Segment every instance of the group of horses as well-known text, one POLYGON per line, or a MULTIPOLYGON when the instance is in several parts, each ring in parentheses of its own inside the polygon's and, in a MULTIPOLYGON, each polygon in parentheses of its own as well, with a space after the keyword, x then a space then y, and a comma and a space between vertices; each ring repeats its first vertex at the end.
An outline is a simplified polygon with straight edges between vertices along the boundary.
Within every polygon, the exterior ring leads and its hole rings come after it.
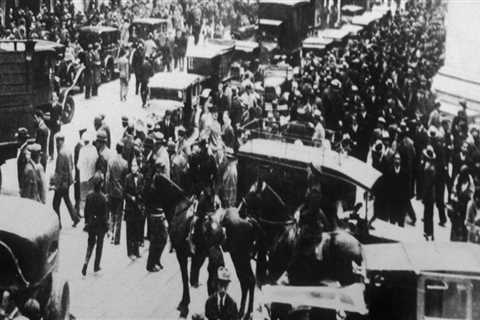
MULTIPOLYGON (((221 208, 207 214, 195 226, 193 241, 196 249, 192 252, 189 237, 192 216, 190 208, 195 203, 180 187, 166 177, 162 176, 154 182, 156 191, 168 200, 164 208, 169 226, 170 239, 180 267, 183 286, 182 298, 177 308, 182 318, 188 316, 190 300, 190 286, 197 287, 201 268, 208 255, 209 248, 214 245, 222 245, 225 251, 229 251, 241 288, 241 298, 239 316, 249 320, 253 311, 255 286, 275 282, 288 270, 290 279, 295 279, 295 269, 289 270, 293 262, 298 256, 297 244, 302 232, 302 227, 299 223, 298 213, 290 211, 285 203, 275 191, 264 181, 256 181, 243 198, 238 207, 221 208), (256 273, 252 268, 252 259, 256 259, 256 273), (188 259, 191 258, 190 271, 188 267, 188 259)), ((327 277, 341 280, 353 262, 362 263, 360 243, 346 231, 336 230, 332 232, 324 232, 321 240, 317 245, 313 259, 308 274, 302 274, 302 278, 311 280, 311 285, 318 284, 327 277)), ((304 268, 299 272, 306 273, 304 268)), ((204 199, 198 201, 209 201, 204 199)))

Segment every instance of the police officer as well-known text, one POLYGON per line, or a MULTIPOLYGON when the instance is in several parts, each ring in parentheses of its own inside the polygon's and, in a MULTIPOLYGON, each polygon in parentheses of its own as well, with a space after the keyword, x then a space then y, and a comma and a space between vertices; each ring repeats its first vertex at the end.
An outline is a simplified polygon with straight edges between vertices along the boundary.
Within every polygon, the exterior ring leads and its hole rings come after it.
MULTIPOLYGON (((150 199, 149 210, 149 228, 148 233, 150 241, 149 253, 148 255, 146 269, 150 272, 157 272, 164 268, 160 262, 161 256, 167 241, 167 227, 166 218, 161 199, 158 199, 152 203, 153 199, 150 199)), ((164 163, 159 159, 157 159, 155 165, 155 173, 152 180, 151 193, 154 194, 156 179, 162 179, 165 171, 164 163)))
POLYGON ((45 204, 46 191, 46 187, 45 174, 42 167, 40 163, 41 148, 39 144, 32 144, 27 147, 27 152, 26 156, 27 162, 25 166, 24 172, 23 183, 23 197, 28 198, 45 204))
POLYGON ((20 196, 23 197, 24 195, 24 187, 23 189, 24 175, 25 167, 28 161, 27 156, 26 158, 27 147, 30 142, 29 139, 30 137, 27 129, 22 127, 17 130, 16 136, 18 143, 19 147, 17 159, 17 174, 20 196))

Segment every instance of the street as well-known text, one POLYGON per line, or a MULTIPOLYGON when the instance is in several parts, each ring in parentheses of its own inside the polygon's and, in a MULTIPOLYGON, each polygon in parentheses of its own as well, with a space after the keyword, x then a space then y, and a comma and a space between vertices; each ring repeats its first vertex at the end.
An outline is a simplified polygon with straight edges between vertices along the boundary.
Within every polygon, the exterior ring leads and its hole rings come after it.
MULTIPOLYGON (((71 295, 71 312, 78 319, 178 319, 178 312, 176 308, 182 295, 180 270, 174 254, 169 252, 169 244, 167 244, 162 261, 164 269, 157 273, 148 273, 145 268, 148 251, 148 241, 142 251, 142 257, 133 262, 126 256, 125 229, 123 225, 121 242, 119 246, 110 245, 110 239, 105 239, 102 263, 102 271, 97 274, 93 274, 93 264, 91 263, 86 277, 81 276, 81 267, 83 263, 87 242, 87 234, 82 231, 83 222, 73 229, 65 206, 62 204, 61 211, 64 228, 61 233, 61 243, 60 274, 70 281, 71 295)), ((71 123, 62 127, 62 132, 65 136, 67 146, 72 149, 78 139, 78 130, 84 126, 93 131, 93 118, 100 113, 106 114, 106 121, 111 129, 113 146, 122 135, 121 118, 124 115, 134 119, 144 119, 148 112, 141 107, 140 96, 134 96, 134 79, 131 79, 129 96, 126 102, 119 102, 119 80, 104 84, 100 87, 98 96, 86 101, 81 93, 74 97, 76 107, 74 119, 71 123)), ((200 276, 201 286, 197 289, 191 289, 191 299, 190 314, 202 313, 207 295, 206 281, 207 273, 205 263, 200 276)), ((17 190, 16 164, 14 159, 7 162, 3 169, 5 190, 17 190)), ((418 201, 414 205, 419 220, 414 231, 421 238, 423 226, 421 215, 423 207, 418 201)), ((240 289, 235 273, 230 290, 235 300, 240 303, 240 289)), ((445 228, 436 227, 437 239, 448 239, 449 227, 445 228)), ((49 162, 47 169, 47 177, 51 176, 55 162, 49 162)), ((48 192, 47 205, 51 207, 53 192, 48 192)), ((234 268, 226 254, 227 267, 234 273, 234 268)))
MULTIPOLYGON (((81 272, 87 244, 87 233, 82 231, 83 221, 75 228, 71 228, 71 221, 64 204, 62 204, 61 211, 64 228, 62 229, 60 246, 61 254, 59 270, 62 276, 69 280, 71 291, 71 312, 78 319, 178 319, 177 307, 182 295, 180 271, 174 253, 169 253, 169 244, 165 250, 162 260, 165 269, 157 273, 148 273, 145 268, 148 251, 148 241, 142 251, 142 258, 133 262, 127 257, 125 239, 125 228, 123 224, 121 243, 118 247, 110 244, 110 239, 105 239, 102 262, 102 271, 97 274, 93 274, 93 262, 92 260, 86 277, 82 277, 81 272)), ((100 87, 98 96, 85 101, 83 94, 74 95, 76 110, 73 122, 62 127, 62 132, 65 136, 67 146, 72 149, 78 140, 78 130, 84 126, 93 131, 93 118, 100 113, 106 114, 106 121, 111 129, 113 145, 117 142, 122 133, 121 118, 124 114, 130 118, 145 118, 146 112, 141 107, 140 96, 135 96, 134 87, 135 80, 131 79, 130 93, 127 102, 119 102, 119 83, 118 79, 100 87)), ((206 280, 206 263, 201 272, 201 287, 191 290, 191 313, 203 312, 204 303, 207 297, 206 280)), ((15 158, 5 164, 3 168, 5 190, 14 192, 18 189, 15 158)), ((240 290, 237 281, 233 281, 231 291, 238 300, 240 296, 240 290)), ((54 168, 54 162, 49 162, 47 169, 47 177, 50 177, 54 168)), ((51 206, 53 194, 50 190, 47 197, 47 205, 51 206)), ((230 270, 234 270, 230 264, 230 270)))

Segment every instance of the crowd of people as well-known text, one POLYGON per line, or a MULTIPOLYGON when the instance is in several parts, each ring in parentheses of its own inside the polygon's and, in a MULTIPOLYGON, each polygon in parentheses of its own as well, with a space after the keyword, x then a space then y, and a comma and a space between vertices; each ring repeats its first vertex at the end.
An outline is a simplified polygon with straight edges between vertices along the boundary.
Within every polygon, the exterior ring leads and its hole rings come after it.
MULTIPOLYGON (((18 160, 18 177, 21 196, 45 203, 47 189, 54 189, 53 206, 60 218, 60 201, 64 200, 75 228, 83 216, 88 237, 87 252, 81 274, 86 275, 90 258, 95 248, 94 272, 100 270, 104 237, 108 235, 113 245, 120 245, 122 220, 125 219, 127 256, 134 261, 138 258, 146 236, 150 241, 146 270, 156 273, 162 269, 161 257, 168 238, 162 199, 156 196, 155 181, 160 175, 170 178, 190 196, 200 197, 205 194, 217 199, 216 205, 224 207, 236 206, 238 174, 235 153, 244 138, 242 124, 263 117, 265 131, 277 134, 282 115, 279 105, 288 105, 288 120, 305 123, 314 128, 314 134, 309 138, 318 148, 330 148, 370 163, 383 174, 373 188, 375 218, 385 220, 403 227, 406 222, 416 224, 417 216, 412 201, 415 197, 423 202, 424 237, 434 241, 434 206, 439 214, 439 226, 445 227, 448 217, 451 222, 451 241, 478 241, 480 220, 480 128, 471 126, 466 114, 467 102, 462 102, 460 111, 452 120, 443 116, 431 88, 432 79, 442 64, 445 37, 443 5, 427 9, 424 4, 409 4, 406 8, 389 14, 341 47, 331 49, 322 54, 307 53, 277 100, 272 101, 272 111, 265 111, 264 98, 254 90, 258 64, 252 63, 238 85, 232 83, 222 84, 202 98, 191 128, 177 114, 169 112, 157 123, 143 123, 122 116, 123 135, 119 141, 113 141, 103 115, 97 116, 90 128, 81 129, 73 155, 69 153, 64 136, 56 133, 57 154, 53 178, 48 183, 45 173, 51 131, 40 112, 36 113, 37 132, 36 143, 32 143, 26 129, 20 128, 17 135, 21 145, 18 160), (71 185, 74 189, 74 203, 70 199, 71 185)), ((235 21, 240 25, 253 22, 241 21, 255 9, 238 2, 206 1, 169 1, 155 4, 151 10, 156 17, 171 17, 174 28, 180 30, 186 26, 195 35, 201 19, 224 26, 235 21)), ((137 81, 136 89, 142 96, 142 104, 146 106, 149 75, 141 74, 152 70, 149 40, 137 45, 132 65, 137 81)), ((207 318, 218 318, 211 304, 222 303, 230 276, 220 263, 208 270, 218 281, 219 299, 207 301, 207 318)), ((14 17, 10 33, 16 35, 28 19, 43 29, 42 20, 27 12, 14 17)), ((120 75, 122 88, 120 100, 126 99, 125 87, 129 82, 130 73, 127 53, 123 51, 120 75)), ((98 21, 110 20, 113 11, 102 8, 94 15, 98 21)), ((321 210, 318 203, 307 208, 315 218, 321 210)), ((72 24, 61 21, 52 24, 68 30, 72 24)), ((212 209, 200 206, 196 209, 202 214, 212 209)), ((235 302, 229 300, 231 312, 236 312, 235 302)), ((321 187, 316 185, 310 189, 320 194, 321 187)), ((73 22, 76 14, 65 8, 73 22)), ((130 15, 120 10, 121 21, 130 15)), ((289 57, 281 57, 279 64, 286 63, 289 57)))

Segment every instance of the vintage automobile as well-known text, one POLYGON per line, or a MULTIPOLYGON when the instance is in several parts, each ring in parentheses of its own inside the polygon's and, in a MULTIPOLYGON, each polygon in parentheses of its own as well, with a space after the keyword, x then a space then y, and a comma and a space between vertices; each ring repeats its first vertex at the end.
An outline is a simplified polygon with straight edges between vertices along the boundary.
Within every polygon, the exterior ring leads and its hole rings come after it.
POLYGON ((120 32, 117 28, 105 26, 86 26, 79 29, 79 38, 78 40, 83 50, 87 51, 90 44, 94 45, 99 42, 101 46, 100 52, 100 56, 102 71, 102 81, 108 81, 112 80, 116 73, 117 62, 120 52, 119 42, 120 36, 120 32))
POLYGON ((59 259, 59 224, 57 215, 51 208, 32 200, 12 196, 0 195, 0 205, 3 209, 0 219, 0 292, 8 291, 12 300, 12 308, 17 307, 21 314, 26 301, 32 298, 38 301, 42 318, 50 320, 70 319, 70 292, 69 283, 65 280, 60 278, 58 271, 59 259))
POLYGON ((323 54, 330 48, 334 41, 330 38, 326 38, 317 36, 311 36, 313 37, 309 37, 302 42, 302 53, 304 54, 308 52, 311 52, 317 55, 321 55, 323 54))
POLYGON ((211 87, 215 88, 218 83, 222 82, 228 78, 230 65, 234 54, 235 46, 235 41, 211 39, 202 44, 195 46, 189 46, 186 53, 187 63, 187 69, 188 73, 193 73, 208 77, 208 82, 211 87))
POLYGON ((48 41, 16 40, 1 40, 0 45, 0 126, 0 165, 10 158, 16 158, 18 145, 15 136, 16 130, 21 127, 27 128, 31 136, 35 136, 35 128, 33 115, 37 108, 45 112, 51 112, 54 92, 56 93, 62 109, 61 119, 62 123, 68 123, 72 120, 75 109, 75 105, 70 88, 61 88, 55 84, 54 75, 54 69, 57 60, 59 45, 48 41))
POLYGON ((201 75, 181 72, 162 72, 154 75, 149 82, 150 97, 149 104, 149 112, 151 116, 157 118, 163 116, 167 110, 174 111, 179 111, 185 127, 190 129, 193 124, 195 111, 200 99, 200 95, 204 85, 205 77, 201 75))
POLYGON ((141 39, 145 41, 150 33, 154 35, 157 32, 164 34, 169 36, 169 38, 173 36, 171 28, 169 30, 169 23, 167 19, 153 18, 137 18, 132 21, 129 30, 132 35, 134 31, 137 39, 141 39))
POLYGON ((363 245, 367 276, 369 280, 366 290, 366 296, 369 310, 368 319, 375 320, 385 319, 400 320, 449 320, 454 319, 471 320, 480 318, 480 308, 477 302, 480 298, 480 245, 459 242, 427 242, 423 241, 415 243, 396 243, 363 245))
POLYGON ((237 40, 253 40, 258 29, 258 26, 254 24, 248 24, 250 25, 245 25, 240 27, 236 30, 233 30, 232 33, 233 38, 237 40))
POLYGON ((312 1, 304 0, 260 0, 258 4, 259 6, 258 10, 259 22, 257 40, 264 42, 272 42, 279 46, 280 49, 290 53, 297 51, 300 47, 302 42, 306 37, 310 27, 314 22, 314 16, 315 12, 312 1))
POLYGON ((364 13, 366 8, 358 5, 352 4, 345 4, 347 5, 343 5, 341 9, 342 13, 342 19, 347 19, 351 17, 360 15, 364 13))
POLYGON ((287 91, 286 88, 288 81, 292 79, 293 75, 293 69, 290 65, 284 64, 286 65, 268 65, 260 67, 262 68, 263 81, 262 86, 264 90, 265 103, 270 104, 274 101, 279 99, 279 98, 283 92, 287 91))

